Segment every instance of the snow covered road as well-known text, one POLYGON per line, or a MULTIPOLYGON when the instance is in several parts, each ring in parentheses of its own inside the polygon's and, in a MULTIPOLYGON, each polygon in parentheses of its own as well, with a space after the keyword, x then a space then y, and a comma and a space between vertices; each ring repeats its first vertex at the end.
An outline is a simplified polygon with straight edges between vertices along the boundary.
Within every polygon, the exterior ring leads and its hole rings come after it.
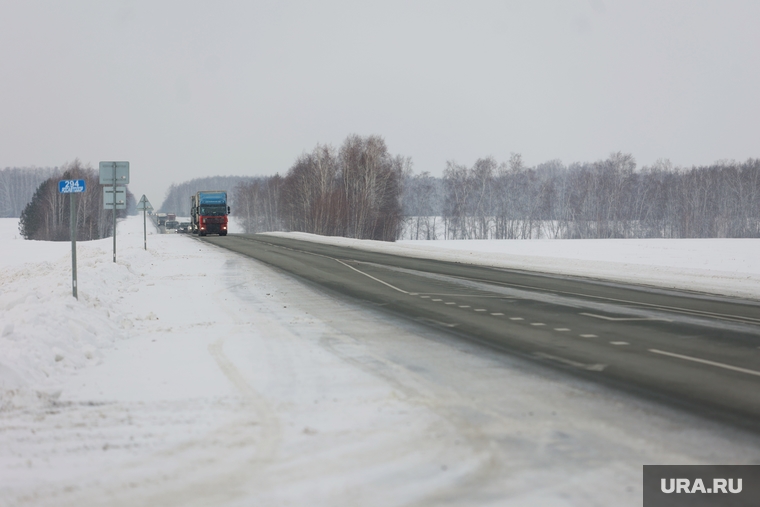
POLYGON ((119 225, 117 264, 111 263, 111 240, 78 243, 80 301, 71 298, 68 245, 15 240, 9 219, 0 221, 5 264, 0 284, 0 505, 494 505, 599 506, 640 505, 642 464, 758 464, 759 438, 651 404, 483 348, 323 293, 256 262, 179 235, 150 235, 147 252, 142 249, 142 217, 131 217, 119 225))

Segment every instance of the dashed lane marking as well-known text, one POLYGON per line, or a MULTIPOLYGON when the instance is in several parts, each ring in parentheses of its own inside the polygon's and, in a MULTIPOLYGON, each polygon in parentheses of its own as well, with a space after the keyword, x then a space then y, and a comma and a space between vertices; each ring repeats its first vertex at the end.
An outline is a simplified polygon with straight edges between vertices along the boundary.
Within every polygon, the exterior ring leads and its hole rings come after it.
POLYGON ((458 303, 454 302, 447 302, 444 304, 449 305, 455 305, 458 303))
POLYGON ((629 342, 621 341, 612 341, 609 343, 613 345, 620 346, 629 345, 629 342))
POLYGON ((555 331, 563 332, 570 331, 570 329, 568 328, 554 328, 555 331))
POLYGON ((470 308, 470 306, 468 305, 459 305, 459 308, 470 308))
POLYGON ((524 320, 523 318, 519 317, 510 317, 510 320, 520 321, 524 320))
POLYGON ((425 295, 419 297, 422 298, 428 299, 431 297, 429 296, 423 296, 425 295))
POLYGON ((492 316, 502 316, 505 314, 497 312, 495 313, 491 313, 492 316))
POLYGON ((442 299, 432 299, 432 301, 438 302, 442 301, 442 299))
POLYGON ((474 309, 474 311, 479 312, 485 312, 488 310, 486 309, 474 309))
POLYGON ((597 336, 598 335, 590 334, 581 334, 578 336, 585 338, 596 338, 597 336))
POLYGON ((531 323, 532 326, 545 326, 545 324, 543 323, 531 323))
POLYGON ((655 349, 647 349, 651 352, 657 354, 664 355, 681 359, 700 363, 718 367, 747 374, 756 376, 760 376, 760 371, 744 368, 704 359, 679 354, 655 349))

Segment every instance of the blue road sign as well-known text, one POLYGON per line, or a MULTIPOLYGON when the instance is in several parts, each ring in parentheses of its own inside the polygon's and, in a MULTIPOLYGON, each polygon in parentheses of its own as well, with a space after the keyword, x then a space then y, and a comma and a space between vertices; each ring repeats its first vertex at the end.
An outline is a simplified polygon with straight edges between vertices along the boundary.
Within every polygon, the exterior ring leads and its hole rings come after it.
POLYGON ((81 193, 85 191, 86 187, 85 180, 79 179, 81 180, 63 180, 59 181, 59 193, 81 193))

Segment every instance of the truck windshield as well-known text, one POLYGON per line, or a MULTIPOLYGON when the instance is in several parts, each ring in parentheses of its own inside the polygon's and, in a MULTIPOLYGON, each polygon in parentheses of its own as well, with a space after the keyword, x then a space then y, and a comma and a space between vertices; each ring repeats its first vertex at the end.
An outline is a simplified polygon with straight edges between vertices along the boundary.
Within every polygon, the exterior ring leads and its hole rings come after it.
POLYGON ((226 205, 206 205, 204 206, 200 206, 200 215, 207 216, 222 216, 226 215, 226 205))

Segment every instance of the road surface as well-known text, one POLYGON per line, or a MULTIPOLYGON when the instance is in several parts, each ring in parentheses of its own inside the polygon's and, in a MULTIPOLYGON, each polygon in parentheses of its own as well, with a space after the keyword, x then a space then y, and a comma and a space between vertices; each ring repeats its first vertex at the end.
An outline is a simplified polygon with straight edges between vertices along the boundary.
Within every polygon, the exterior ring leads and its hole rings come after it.
POLYGON ((504 352, 551 364, 585 377, 707 416, 734 423, 756 430, 760 427, 760 303, 709 295, 522 272, 390 255, 267 235, 232 235, 225 237, 210 236, 201 240, 247 255, 295 275, 322 288, 489 345, 504 352))

